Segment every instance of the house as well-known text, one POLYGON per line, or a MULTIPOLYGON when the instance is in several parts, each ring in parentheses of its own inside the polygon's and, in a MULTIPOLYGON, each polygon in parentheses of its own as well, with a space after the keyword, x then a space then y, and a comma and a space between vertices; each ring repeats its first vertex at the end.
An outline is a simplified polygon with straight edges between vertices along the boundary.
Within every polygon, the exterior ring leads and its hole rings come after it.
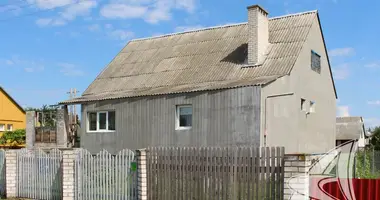
POLYGON ((26 124, 25 119, 26 121, 26 117, 24 109, 1 87, 0 88, 0 135, 6 131, 11 131, 19 129, 25 129, 26 124))
POLYGON ((362 117, 337 117, 336 120, 336 146, 338 146, 346 142, 353 140, 358 140, 358 147, 362 148, 369 144, 369 141, 368 136, 366 133, 364 123, 362 117))
POLYGON ((136 149, 153 146, 285 146, 286 153, 323 153, 335 146, 335 127, 336 93, 318 12, 312 11, 270 18, 267 11, 257 5, 248 7, 248 23, 233 24, 130 41, 89 86, 81 97, 61 102, 62 105, 81 104, 82 120, 81 146, 93 152, 106 149, 112 153, 125 148, 136 149))

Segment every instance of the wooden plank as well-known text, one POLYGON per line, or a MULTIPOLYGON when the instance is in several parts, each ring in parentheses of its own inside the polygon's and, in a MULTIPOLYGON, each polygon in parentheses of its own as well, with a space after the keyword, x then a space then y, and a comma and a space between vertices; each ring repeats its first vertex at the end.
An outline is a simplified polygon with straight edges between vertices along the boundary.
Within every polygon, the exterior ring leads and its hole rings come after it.
POLYGON ((270 147, 266 147, 265 150, 265 180, 266 184, 265 184, 266 186, 265 191, 267 199, 270 199, 270 193, 271 195, 270 188, 271 188, 270 185, 270 147))
POLYGON ((222 199, 228 200, 228 174, 227 170, 228 164, 228 148, 224 147, 222 150, 222 174, 223 178, 222 187, 222 199))
POLYGON ((261 200, 260 189, 262 188, 259 185, 261 176, 260 171, 260 164, 261 158, 260 160, 261 152, 261 148, 259 147, 257 147, 255 153, 254 165, 255 173, 254 171, 255 181, 255 198, 253 199, 257 200, 261 200))
POLYGON ((270 156, 271 164, 270 163, 271 169, 271 190, 270 188, 271 194, 271 199, 276 199, 276 185, 275 181, 276 181, 275 179, 276 175, 275 171, 276 167, 275 165, 276 157, 276 149, 275 147, 271 147, 271 152, 270 156))
POLYGON ((281 166, 280 179, 279 183, 280 181, 280 191, 281 191, 279 195, 280 195, 280 200, 283 200, 284 198, 284 173, 285 163, 284 159, 285 149, 286 148, 282 147, 280 149, 280 154, 281 162, 280 160, 281 166))

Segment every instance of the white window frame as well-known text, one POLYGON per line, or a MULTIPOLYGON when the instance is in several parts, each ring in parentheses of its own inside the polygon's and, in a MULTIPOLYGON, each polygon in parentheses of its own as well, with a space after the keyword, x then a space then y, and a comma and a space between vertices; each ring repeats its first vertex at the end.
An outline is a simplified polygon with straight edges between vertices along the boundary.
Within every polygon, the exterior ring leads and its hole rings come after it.
POLYGON ((0 131, 5 131, 5 126, 7 125, 3 124, 0 124, 0 131), (2 127, 2 128, 1 129, 1 127, 2 127))
MULTIPOLYGON (((115 112, 115 118, 116 116, 116 112, 114 111, 89 111, 87 114, 87 132, 93 132, 91 133, 98 132, 114 132, 117 130, 108 130, 108 125, 109 121, 108 116, 109 116, 109 112, 115 112), (90 125, 89 114, 91 113, 96 113, 96 130, 90 130, 90 125), (103 113, 107 114, 106 115, 106 129, 100 129, 99 119, 99 115, 103 113)), ((116 126, 116 122, 115 120, 115 124, 116 126)))
POLYGON ((7 131, 13 131, 13 124, 7 124, 7 131), (10 128, 9 129, 9 127, 10 127, 10 128))
POLYGON ((193 119, 193 108, 191 104, 187 104, 185 105, 177 105, 176 107, 175 122, 176 130, 188 130, 192 128, 192 126, 180 126, 180 120, 179 122, 180 116, 180 108, 191 108, 192 112, 191 116, 193 119))

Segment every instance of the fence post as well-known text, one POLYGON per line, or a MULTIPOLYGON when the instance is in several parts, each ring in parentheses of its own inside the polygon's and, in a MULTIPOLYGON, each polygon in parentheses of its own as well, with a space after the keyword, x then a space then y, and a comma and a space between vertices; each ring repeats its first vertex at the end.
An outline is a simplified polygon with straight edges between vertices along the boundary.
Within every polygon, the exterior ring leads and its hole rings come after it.
POLYGON ((66 121, 67 116, 67 107, 62 108, 64 109, 57 109, 57 117, 56 136, 56 140, 57 146, 63 148, 68 147, 67 142, 68 144, 67 133, 67 125, 68 121, 66 121))
POLYGON ((72 149, 68 150, 63 150, 62 171, 63 172, 62 177, 63 196, 63 200, 74 200, 74 195, 75 191, 74 187, 75 183, 74 173, 75 165, 75 159, 77 155, 77 150, 75 149, 72 149))
POLYGON ((34 147, 35 139, 35 127, 36 121, 35 123, 36 112, 34 111, 28 111, 26 114, 26 148, 30 149, 34 147))
POLYGON ((145 149, 141 149, 136 151, 137 169, 137 178, 138 184, 137 182, 138 194, 138 200, 147 200, 147 150, 145 149))
POLYGON ((302 199, 309 200, 309 183, 308 172, 311 165, 310 155, 302 154, 293 154, 289 155, 285 155, 284 162, 285 160, 285 167, 284 171, 285 175, 284 194, 284 199, 290 199, 291 196, 293 200, 294 199, 302 199), (299 177, 292 180, 291 187, 299 192, 296 192, 289 188, 289 180, 295 177, 299 177), (297 193, 301 192, 302 194, 297 193))
POLYGON ((5 153, 5 158, 6 178, 6 194, 7 198, 12 197, 16 197, 17 195, 17 187, 16 189, 17 183, 17 151, 15 150, 7 150, 5 153))

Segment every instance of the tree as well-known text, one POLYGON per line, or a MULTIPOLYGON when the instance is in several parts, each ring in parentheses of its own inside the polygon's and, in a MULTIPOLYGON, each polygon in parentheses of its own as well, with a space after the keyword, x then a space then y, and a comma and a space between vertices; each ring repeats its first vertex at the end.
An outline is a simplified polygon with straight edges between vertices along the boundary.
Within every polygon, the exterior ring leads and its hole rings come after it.
POLYGON ((371 131, 372 137, 371 135, 370 143, 375 150, 380 151, 380 127, 376 127, 371 131))
POLYGON ((37 115, 38 121, 38 122, 41 126, 50 127, 54 127, 56 124, 56 117, 57 111, 56 107, 44 105, 40 108, 36 108, 28 107, 23 110, 28 111, 35 111, 37 115))

